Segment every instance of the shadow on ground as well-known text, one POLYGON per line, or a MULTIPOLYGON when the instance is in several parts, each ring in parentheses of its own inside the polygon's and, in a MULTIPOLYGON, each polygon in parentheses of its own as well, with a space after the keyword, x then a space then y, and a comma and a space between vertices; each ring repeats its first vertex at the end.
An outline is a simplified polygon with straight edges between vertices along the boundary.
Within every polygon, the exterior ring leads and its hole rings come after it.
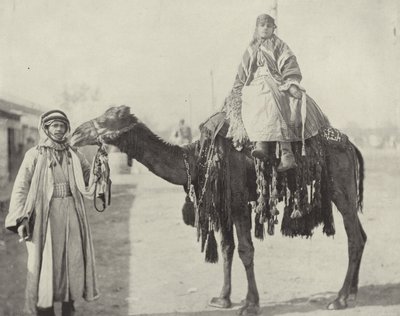
MULTIPOLYGON (((311 300, 309 297, 297 298, 292 300, 276 303, 266 306, 262 306, 260 315, 267 315, 271 316, 276 315, 280 315, 290 313, 303 313, 314 312, 320 310, 325 310, 328 303, 335 299, 337 293, 329 292, 315 294, 311 300)), ((352 302, 349 302, 349 308, 368 306, 381 306, 400 305, 400 283, 396 284, 371 285, 360 287, 356 303, 352 302)), ((151 314, 141 314, 139 315, 158 316, 187 315, 198 316, 219 316, 236 315, 237 311, 237 308, 233 308, 228 310, 222 310, 204 311, 188 313, 189 312, 175 313, 151 314)), ((236 302, 233 302, 234 307, 240 305, 236 302)))

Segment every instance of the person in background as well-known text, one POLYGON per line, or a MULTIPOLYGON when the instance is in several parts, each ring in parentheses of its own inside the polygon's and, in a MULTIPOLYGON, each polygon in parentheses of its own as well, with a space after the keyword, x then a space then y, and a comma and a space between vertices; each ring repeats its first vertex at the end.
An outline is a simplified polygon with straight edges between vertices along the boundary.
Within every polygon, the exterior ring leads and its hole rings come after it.
POLYGON ((69 316, 74 315, 74 301, 82 297, 88 301, 95 300, 99 295, 96 278, 94 253, 90 229, 86 214, 82 195, 90 175, 90 166, 84 157, 69 145, 70 122, 64 112, 57 110, 53 110, 43 114, 40 119, 39 128, 40 141, 38 145, 30 149, 26 153, 15 181, 11 197, 9 211, 5 221, 6 228, 20 235, 20 241, 25 241, 28 252, 25 310, 29 315, 54 316, 54 302, 62 302, 62 316, 69 316))
POLYGON ((190 126, 189 126, 186 124, 184 119, 181 119, 179 122, 178 128, 174 131, 173 136, 173 137, 175 141, 178 145, 184 145, 188 144, 192 142, 192 132, 190 126))

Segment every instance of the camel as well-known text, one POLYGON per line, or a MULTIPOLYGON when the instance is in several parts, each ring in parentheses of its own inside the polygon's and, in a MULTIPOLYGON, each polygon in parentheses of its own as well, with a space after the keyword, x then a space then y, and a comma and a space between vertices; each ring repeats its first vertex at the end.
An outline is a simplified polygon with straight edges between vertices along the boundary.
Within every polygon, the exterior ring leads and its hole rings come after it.
MULTIPOLYGON (((194 182, 198 176, 198 169, 196 165, 198 158, 197 142, 182 147, 167 143, 155 134, 131 112, 128 106, 110 107, 103 115, 82 124, 73 132, 71 144, 75 146, 94 145, 100 141, 116 146, 128 155, 128 160, 135 159, 144 165, 154 174, 173 184, 187 186, 188 174, 194 182)), ((348 240, 348 268, 342 287, 333 301, 328 304, 327 308, 334 310, 347 308, 347 300, 356 298, 360 265, 364 248, 367 238, 358 216, 359 207, 362 202, 362 193, 364 172, 362 155, 356 147, 350 143, 353 149, 344 151, 335 147, 327 148, 329 159, 327 163, 331 184, 331 196, 333 202, 342 216, 348 240)), ((237 234, 239 256, 245 268, 248 285, 247 294, 239 313, 243 315, 256 315, 259 311, 259 297, 254 270, 254 250, 251 234, 251 211, 242 205, 237 205, 233 201, 231 226, 221 225, 221 252, 223 260, 223 284, 220 295, 211 299, 210 305, 222 308, 228 308, 232 306, 230 298, 231 292, 231 272, 233 256, 235 246, 232 226, 234 226, 237 234)), ((250 190, 248 176, 254 177, 254 159, 239 151, 233 149, 230 153, 231 167, 236 176, 231 184, 233 193, 238 192, 246 192, 250 190), (239 167, 244 160, 247 171, 239 167)), ((230 142, 230 140, 223 138, 218 141, 230 142)))

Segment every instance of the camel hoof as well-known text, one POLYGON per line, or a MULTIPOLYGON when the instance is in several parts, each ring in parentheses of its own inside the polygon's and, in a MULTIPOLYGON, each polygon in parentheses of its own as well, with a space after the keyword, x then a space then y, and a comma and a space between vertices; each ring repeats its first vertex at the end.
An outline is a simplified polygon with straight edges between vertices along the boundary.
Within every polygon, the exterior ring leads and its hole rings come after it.
POLYGON ((232 304, 229 298, 213 297, 210 301, 208 305, 213 307, 222 308, 227 309, 225 308, 229 308, 233 305, 232 304))
POLYGON ((347 299, 348 302, 355 302, 357 299, 357 290, 353 290, 355 291, 351 291, 347 299))
POLYGON ((357 299, 357 293, 350 293, 348 298, 347 301, 355 302, 357 299))
POLYGON ((337 298, 332 302, 328 304, 327 309, 330 310, 339 310, 347 308, 347 303, 345 299, 343 298, 337 298))
POLYGON ((259 305, 254 303, 246 302, 245 305, 238 310, 237 315, 244 316, 255 316, 259 315, 261 310, 260 309, 259 305))

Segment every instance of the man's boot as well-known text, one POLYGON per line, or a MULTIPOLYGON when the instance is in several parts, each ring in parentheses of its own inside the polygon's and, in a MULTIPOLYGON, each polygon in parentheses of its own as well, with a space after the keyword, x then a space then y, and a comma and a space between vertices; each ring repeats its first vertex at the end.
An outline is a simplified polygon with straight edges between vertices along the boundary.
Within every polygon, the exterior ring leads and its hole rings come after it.
POLYGON ((292 151, 291 144, 290 142, 280 142, 281 148, 281 153, 282 151, 280 163, 277 170, 279 172, 281 172, 297 167, 294 156, 292 151))
POLYGON ((255 158, 261 159, 262 160, 267 158, 268 156, 268 142, 261 141, 257 141, 255 144, 254 148, 251 153, 251 155, 255 158))
POLYGON ((55 316, 54 307, 46 308, 39 308, 38 306, 37 311, 37 316, 55 316))
POLYGON ((73 301, 68 301, 70 302, 62 302, 62 316, 74 316, 75 314, 75 310, 74 306, 73 301))

